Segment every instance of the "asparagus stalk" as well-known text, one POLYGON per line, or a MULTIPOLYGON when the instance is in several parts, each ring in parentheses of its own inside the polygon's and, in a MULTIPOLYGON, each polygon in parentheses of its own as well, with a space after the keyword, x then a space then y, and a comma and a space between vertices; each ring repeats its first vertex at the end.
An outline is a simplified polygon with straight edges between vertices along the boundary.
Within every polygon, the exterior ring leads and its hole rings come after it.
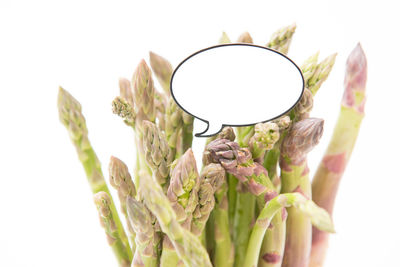
POLYGON ((154 101, 156 112, 156 120, 157 124, 160 129, 160 130, 165 131, 166 119, 165 117, 167 105, 167 96, 164 94, 157 91, 155 91, 155 96, 154 101))
MULTIPOLYGON (((320 229, 325 231, 334 232, 332 221, 328 213, 323 209, 318 207, 316 204, 299 193, 288 193, 277 196, 265 204, 259 215, 253 228, 248 246, 244 263, 242 266, 247 267, 252 267, 257 266, 257 263, 262 242, 266 231, 269 227, 274 216, 283 208, 292 206, 302 214, 310 218, 311 222, 320 229)), ((274 258, 279 257, 279 255, 269 255, 271 262, 274 258)))
POLYGON ((238 143, 225 139, 216 139, 208 144, 203 155, 203 164, 218 163, 222 165, 227 172, 233 175, 245 185, 251 193, 258 196, 267 190, 266 184, 268 183, 268 175, 265 169, 259 164, 253 161, 252 156, 249 149, 240 147, 238 143))
POLYGON ((165 131, 166 137, 174 159, 178 158, 181 152, 180 148, 182 147, 183 140, 183 128, 182 111, 175 102, 173 98, 170 98, 167 105, 166 116, 166 122, 165 131))
POLYGON ((241 183, 238 184, 241 192, 237 196, 235 215, 233 225, 233 229, 235 245, 235 266, 242 266, 244 259, 244 255, 248 240, 254 213, 255 203, 255 199, 254 195, 260 195, 268 190, 267 185, 269 181, 266 171, 261 165, 253 161, 250 151, 246 148, 241 148, 237 143, 224 139, 216 139, 208 144, 203 155, 203 164, 214 163, 220 163, 225 170, 236 177, 241 183))
MULTIPOLYGON (((103 191, 109 194, 109 191, 102 173, 100 162, 91 145, 88 138, 88 132, 85 119, 83 115, 80 103, 70 94, 67 91, 60 87, 58 97, 58 103, 59 117, 62 124, 66 127, 71 139, 71 140, 75 147, 79 158, 83 166, 90 186, 93 194, 103 191)), ((110 198, 109 206, 113 220, 117 229, 118 235, 122 242, 128 252, 128 259, 132 259, 132 255, 128 240, 114 204, 111 197, 110 198)))
POLYGON ((118 232, 117 226, 112 214, 111 207, 112 203, 111 198, 108 193, 101 191, 94 195, 94 201, 97 207, 99 214, 100 222, 106 233, 108 243, 112 248, 119 264, 122 267, 126 267, 130 266, 130 261, 131 261, 129 253, 130 250, 126 247, 118 232))
POLYGON ((137 110, 137 123, 136 127, 141 126, 140 124, 143 120, 147 120, 153 122, 155 121, 155 110, 154 99, 155 91, 151 71, 144 60, 141 60, 132 78, 133 90, 133 94, 135 106, 137 110))
MULTIPOLYGON (((219 267, 229 267, 233 266, 234 256, 234 247, 231 240, 229 225, 227 191, 228 190, 225 172, 225 169, 219 164, 210 163, 204 167, 201 176, 205 184, 210 184, 215 196, 215 208, 213 212, 214 218, 214 229, 215 248, 214 259, 213 257, 214 266, 219 267)), ((207 202, 212 204, 212 201, 207 202)))
POLYGON ((151 215, 147 208, 140 202, 128 195, 126 199, 127 212, 129 219, 130 223, 137 234, 136 237, 137 250, 135 252, 132 264, 132 267, 154 267, 158 266, 157 251, 156 247, 157 241, 155 230, 153 226, 152 221, 151 215))
POLYGON ((193 127, 194 117, 191 115, 183 111, 182 112, 182 118, 183 122, 182 135, 183 133, 182 142, 182 146, 180 154, 182 154, 186 152, 192 145, 193 137, 193 127))
MULTIPOLYGON (((176 215, 176 219, 182 226, 185 230, 191 230, 193 214, 198 204, 198 197, 200 182, 195 159, 192 151, 190 148, 186 153, 179 158, 176 163, 171 172, 171 179, 169 187, 168 186, 167 196, 176 215)), ((176 250, 172 245, 172 243, 168 238, 164 239, 163 251, 161 257, 161 266, 177 266, 179 263, 179 258, 176 250)))
POLYGON ((212 266, 207 252, 197 237, 180 225, 177 219, 176 214, 170 203, 168 198, 164 194, 162 188, 155 182, 152 179, 148 173, 142 171, 140 174, 141 175, 140 184, 140 192, 148 209, 155 215, 162 230, 166 234, 176 250, 176 251, 186 266, 210 267, 212 266))
POLYGON ((148 121, 143 121, 143 145, 145 156, 146 161, 149 166, 153 172, 153 176, 156 180, 163 188, 165 192, 168 187, 169 183, 169 177, 170 165, 172 162, 172 154, 165 137, 163 132, 153 123, 148 121))
POLYGON ((308 58, 306 60, 302 65, 300 68, 302 72, 304 80, 305 85, 306 89, 308 86, 308 82, 314 74, 318 64, 318 61, 319 51, 308 58))
POLYGON ((253 40, 251 36, 248 32, 244 32, 244 33, 240 35, 237 41, 239 43, 247 43, 252 44, 253 42, 253 40))
POLYGON ((132 127, 133 129, 135 126, 136 114, 134 110, 133 105, 123 97, 117 97, 113 100, 112 105, 112 109, 113 113, 117 115, 123 119, 125 124, 132 127))
POLYGON ((219 190, 222 185, 226 184, 226 180, 225 171, 220 164, 209 164, 203 168, 200 177, 200 185, 198 193, 198 204, 193 212, 193 216, 191 224, 191 230, 195 235, 200 236, 204 229, 206 223, 209 217, 211 212, 215 206, 215 201, 214 194, 219 190))
POLYGON ((282 28, 277 31, 272 35, 270 40, 266 45, 266 47, 273 49, 283 54, 287 54, 288 52, 291 41, 296 29, 296 25, 292 23, 292 25, 282 28))
POLYGON ((277 124, 279 128, 279 140, 276 142, 271 150, 266 151, 264 158, 263 166, 266 168, 270 179, 275 187, 277 192, 280 192, 280 178, 278 174, 278 165, 280 154, 280 147, 283 139, 286 134, 287 129, 288 129, 292 122, 289 116, 284 116, 273 121, 273 122, 277 124))
MULTIPOLYGON (((229 223, 229 227, 232 227, 232 223, 234 218, 237 192, 236 189, 238 181, 235 177, 228 173, 227 176, 228 189, 227 196, 227 201, 228 217, 227 222, 229 223)), ((208 138, 206 142, 206 146, 207 145, 212 141, 216 139, 227 139, 231 141, 235 141, 236 137, 235 133, 232 127, 224 127, 221 132, 217 135, 208 138)), ((220 199, 225 198, 221 194, 220 199)), ((221 216, 217 218, 222 218, 224 215, 219 215, 221 216)), ((230 239, 229 237, 229 242, 231 242, 230 239)), ((223 212, 219 213, 223 214, 223 212)))
POLYGON ((259 163, 262 163, 266 151, 271 150, 276 142, 278 141, 280 136, 279 131, 279 127, 277 123, 271 122, 261 123, 255 125, 255 131, 254 135, 250 138, 249 143, 249 148, 252 154, 254 160, 259 163))
MULTIPOLYGON (((348 57, 344 83, 345 89, 341 105, 339 117, 334 130, 332 138, 314 177, 312 185, 313 195, 313 200, 319 205, 324 208, 332 215, 335 200, 340 181, 352 153, 364 115, 365 95, 366 82, 367 78, 367 62, 366 57, 359 43, 348 57)), ((328 245, 328 234, 320 231, 314 228, 313 233, 310 267, 322 267, 328 245)))
MULTIPOLYGON (((302 194, 307 198, 311 198, 311 185, 309 179, 309 170, 307 164, 306 155, 319 141, 323 131, 323 119, 309 118, 295 123, 283 141, 281 148, 281 157, 280 161, 282 185, 281 192, 286 193, 298 192, 302 194)), ((312 231, 310 219, 294 208, 288 208, 287 230, 285 252, 282 266, 287 267, 304 267, 308 265, 310 251, 311 249, 311 235, 312 231)))
POLYGON ((136 237, 135 232, 128 218, 126 203, 126 199, 129 195, 132 198, 136 196, 136 190, 126 164, 119 159, 112 156, 110 160, 109 167, 110 185, 118 191, 118 195, 120 202, 121 210, 127 221, 127 225, 128 229, 129 237, 131 241, 132 251, 135 252, 136 246, 135 239, 136 237))
POLYGON ((312 93, 315 97, 315 95, 321 86, 323 82, 325 82, 331 71, 335 62, 336 57, 337 53, 331 55, 326 58, 316 66, 315 70, 311 77, 307 80, 306 86, 312 93))
MULTIPOLYGON (((282 262, 285 244, 287 211, 283 209, 277 212, 276 216, 273 217, 271 223, 266 231, 261 247, 258 265, 260 267, 280 267, 282 262)), ((263 201, 258 200, 258 203, 263 205, 277 195, 280 190, 280 178, 277 172, 277 168, 279 157, 281 140, 283 139, 285 131, 290 125, 291 121, 289 116, 284 116, 273 121, 279 128, 279 139, 274 144, 273 148, 266 151, 265 159, 268 160, 266 165, 269 177, 273 185, 271 186, 276 190, 266 193, 263 197, 263 201)))
POLYGON ((165 129, 169 144, 173 151, 177 153, 176 158, 183 154, 191 146, 193 138, 193 123, 194 117, 181 110, 176 104, 172 97, 170 97, 170 83, 173 71, 172 65, 164 58, 150 51, 150 64, 158 80, 169 98, 169 102, 167 108, 167 113, 165 118, 166 122, 165 129))
POLYGON ((149 54, 151 68, 152 68, 157 79, 161 85, 168 97, 169 95, 170 97, 170 83, 173 71, 173 68, 170 62, 161 56, 155 53, 150 51, 149 54))

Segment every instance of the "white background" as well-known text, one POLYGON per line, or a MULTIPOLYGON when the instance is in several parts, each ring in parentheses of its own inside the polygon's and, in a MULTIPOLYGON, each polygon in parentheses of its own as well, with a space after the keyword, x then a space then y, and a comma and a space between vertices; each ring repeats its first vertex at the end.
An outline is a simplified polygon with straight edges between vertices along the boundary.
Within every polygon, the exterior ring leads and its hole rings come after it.
MULTIPOLYGON (((106 177, 108 160, 111 155, 118 156, 133 167, 134 157, 133 133, 111 111, 110 103, 118 93, 118 78, 131 76, 140 59, 148 57, 148 51, 152 50, 168 58, 175 66, 188 55, 198 50, 215 44, 224 30, 234 40, 244 31, 249 31, 257 44, 265 44, 276 29, 296 21, 298 27, 288 55, 298 64, 319 49, 321 58, 338 51, 335 68, 315 99, 313 116, 325 118, 325 134, 319 147, 309 155, 310 169, 314 171, 328 141, 337 115, 343 88, 342 86, 345 58, 359 40, 367 54, 369 67, 367 114, 350 164, 342 181, 334 216, 337 234, 332 237, 326 266, 399 266, 397 245, 400 241, 398 210, 399 158, 398 108, 399 104, 399 21, 395 1, 337 1, 266 2, 159 1, 136 1, 1 1, 0 6, 0 171, 0 266, 116 266, 115 261, 98 222, 97 214, 84 173, 65 129, 59 122, 56 105, 57 88, 60 84, 68 90, 82 103, 88 126, 90 138, 101 161, 106 177)), ((195 139, 195 153, 201 153, 201 140, 195 139)), ((200 131, 205 125, 195 125, 200 131)))

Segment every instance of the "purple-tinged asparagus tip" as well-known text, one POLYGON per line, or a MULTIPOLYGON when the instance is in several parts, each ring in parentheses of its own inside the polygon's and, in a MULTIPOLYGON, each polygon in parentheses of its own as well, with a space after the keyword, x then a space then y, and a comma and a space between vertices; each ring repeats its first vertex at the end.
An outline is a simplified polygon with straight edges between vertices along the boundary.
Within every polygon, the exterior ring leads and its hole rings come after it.
POLYGON ((365 92, 367 77, 367 60, 364 52, 359 42, 350 54, 347 60, 346 65, 345 79, 344 82, 345 89, 342 101, 342 105, 355 109, 361 113, 365 112, 364 111, 365 99, 365 92))

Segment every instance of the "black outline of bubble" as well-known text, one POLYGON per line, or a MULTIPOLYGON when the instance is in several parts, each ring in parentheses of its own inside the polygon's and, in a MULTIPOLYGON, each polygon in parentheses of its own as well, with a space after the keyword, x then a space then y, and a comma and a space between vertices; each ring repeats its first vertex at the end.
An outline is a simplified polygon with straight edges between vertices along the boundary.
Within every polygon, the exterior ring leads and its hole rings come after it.
POLYGON ((267 47, 251 44, 245 43, 230 43, 228 44, 222 44, 209 47, 198 51, 192 54, 186 58, 175 68, 171 77, 170 86, 170 92, 176 104, 184 111, 195 118, 207 123, 207 128, 203 132, 195 134, 196 137, 210 137, 216 135, 221 132, 222 129, 227 126, 236 127, 243 127, 255 125, 259 123, 264 123, 275 119, 280 117, 288 112, 294 108, 301 99, 304 93, 305 88, 305 84, 304 77, 301 70, 294 61, 285 55, 275 50, 271 49, 267 47), (211 49, 222 47, 225 46, 250 46, 260 48, 271 51, 282 56, 288 60, 296 67, 300 74, 302 78, 303 83, 302 90, 301 94, 297 101, 288 109, 286 111, 275 117, 267 120, 255 123, 250 124, 238 125, 234 125, 222 124, 220 130, 216 133, 212 135, 201 135, 208 131, 210 122, 196 116, 192 114, 182 107, 176 99, 173 93, 172 86, 173 79, 176 72, 182 64, 192 57, 196 55, 211 49))

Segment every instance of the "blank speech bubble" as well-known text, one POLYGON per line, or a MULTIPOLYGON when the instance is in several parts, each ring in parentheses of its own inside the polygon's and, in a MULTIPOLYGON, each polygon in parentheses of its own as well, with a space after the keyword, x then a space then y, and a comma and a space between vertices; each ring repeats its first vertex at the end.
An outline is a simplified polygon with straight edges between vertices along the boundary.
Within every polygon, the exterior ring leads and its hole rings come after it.
POLYGON ((171 81, 171 94, 178 105, 186 112, 208 124, 207 130, 196 134, 197 137, 206 137, 214 135, 221 131, 224 126, 233 126, 238 127, 251 125, 272 120, 284 114, 294 107, 302 96, 304 88, 304 81, 302 73, 298 66, 286 56, 276 51, 261 46, 239 43, 213 46, 196 52, 181 62, 174 71, 171 81))

